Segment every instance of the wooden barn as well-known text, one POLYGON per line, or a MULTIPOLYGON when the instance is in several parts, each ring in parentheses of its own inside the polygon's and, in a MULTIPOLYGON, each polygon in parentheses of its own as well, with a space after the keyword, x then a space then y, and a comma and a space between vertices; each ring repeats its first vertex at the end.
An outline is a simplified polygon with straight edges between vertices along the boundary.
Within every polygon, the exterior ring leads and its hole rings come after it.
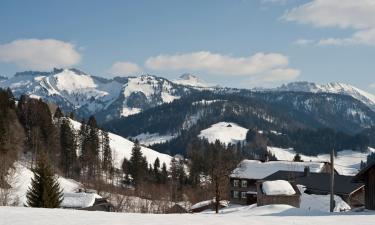
MULTIPOLYGON (((292 171, 279 171, 264 178, 264 180, 287 180, 292 182, 296 184, 302 185, 306 187, 305 193, 309 194, 324 195, 328 195, 330 192, 330 174, 326 173, 316 173, 310 172, 307 167, 304 172, 292 171)), ((335 174, 334 185, 334 190, 335 194, 341 197, 351 208, 355 208, 360 207, 364 205, 364 187, 363 183, 352 183, 353 176, 347 176, 335 174)))
POLYGON ((299 208, 301 200, 301 194, 297 186, 293 183, 287 181, 281 180, 275 181, 257 181, 257 205, 259 206, 275 204, 281 204, 290 205, 299 208), (273 190, 268 190, 271 188, 265 188, 266 185, 274 185, 273 190))
POLYGON ((257 203, 257 189, 256 182, 280 170, 288 171, 292 171, 303 172, 306 167, 309 167, 310 171, 318 173, 326 173, 330 171, 331 164, 326 162, 305 162, 283 161, 275 161, 263 162, 256 160, 243 160, 232 172, 230 176, 230 202, 236 204, 249 205, 257 203))
POLYGON ((372 163, 371 163, 360 171, 353 179, 354 182, 363 182, 365 187, 364 186, 365 192, 365 208, 371 210, 375 210, 375 162, 374 162, 372 163))

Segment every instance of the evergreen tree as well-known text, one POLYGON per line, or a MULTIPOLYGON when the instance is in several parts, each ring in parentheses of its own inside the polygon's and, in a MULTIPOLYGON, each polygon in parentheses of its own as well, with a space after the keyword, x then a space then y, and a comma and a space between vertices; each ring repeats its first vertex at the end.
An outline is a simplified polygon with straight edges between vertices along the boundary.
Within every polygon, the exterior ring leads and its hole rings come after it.
POLYGON ((33 169, 34 177, 31 182, 31 186, 27 192, 27 206, 31 207, 46 208, 58 208, 62 201, 63 196, 58 182, 55 178, 52 169, 48 163, 46 158, 43 154, 38 157, 37 165, 35 169, 33 169))
POLYGON ((168 173, 167 168, 165 162, 163 162, 160 176, 161 176, 160 179, 161 183, 165 184, 167 182, 168 178, 168 173))
POLYGON ((60 108, 58 106, 55 112, 54 117, 55 118, 57 118, 58 119, 64 116, 60 108))
POLYGON ((73 173, 77 171, 77 156, 76 152, 77 146, 75 134, 72 128, 68 119, 64 118, 61 121, 60 129, 60 133, 61 155, 61 162, 60 164, 63 171, 66 177, 73 177, 73 174, 73 173))
POLYGON ((298 153, 294 156, 293 161, 298 162, 303 162, 303 161, 299 153, 298 153))
POLYGON ((159 169, 160 171, 160 161, 158 157, 155 160, 153 167, 153 175, 155 179, 156 182, 159 183, 161 182, 161 177, 159 169))
POLYGON ((112 159, 112 153, 110 145, 109 135, 108 132, 104 131, 102 131, 102 168, 106 173, 107 174, 112 175, 113 170, 112 159))
POLYGON ((138 141, 139 140, 135 140, 134 145, 132 149, 131 157, 129 161, 129 172, 134 182, 137 186, 144 177, 147 171, 147 162, 145 158, 142 154, 140 145, 138 141))

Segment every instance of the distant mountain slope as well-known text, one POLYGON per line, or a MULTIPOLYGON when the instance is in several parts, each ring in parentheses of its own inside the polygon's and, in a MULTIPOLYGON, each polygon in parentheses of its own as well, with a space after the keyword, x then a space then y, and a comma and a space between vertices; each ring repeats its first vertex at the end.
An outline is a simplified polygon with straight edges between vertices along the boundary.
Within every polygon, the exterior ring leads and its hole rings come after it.
POLYGON ((195 90, 191 87, 174 83, 164 78, 148 75, 144 75, 137 77, 118 77, 111 79, 107 79, 90 75, 76 69, 56 69, 50 72, 43 72, 29 71, 18 73, 13 77, 0 80, 0 87, 5 88, 9 87, 17 97, 24 93, 35 98, 40 98, 45 101, 54 103, 58 105, 66 112, 74 111, 78 117, 87 117, 94 114, 101 120, 109 120, 115 118, 124 117, 138 113, 144 110, 164 103, 168 103, 195 90))
POLYGON ((362 90, 351 85, 342 83, 334 82, 326 84, 322 84, 322 85, 314 83, 306 82, 293 82, 279 87, 274 89, 276 91, 290 91, 303 92, 320 93, 324 92, 327 93, 331 93, 347 95, 361 101, 367 105, 372 109, 375 110, 375 95, 369 93, 362 90))

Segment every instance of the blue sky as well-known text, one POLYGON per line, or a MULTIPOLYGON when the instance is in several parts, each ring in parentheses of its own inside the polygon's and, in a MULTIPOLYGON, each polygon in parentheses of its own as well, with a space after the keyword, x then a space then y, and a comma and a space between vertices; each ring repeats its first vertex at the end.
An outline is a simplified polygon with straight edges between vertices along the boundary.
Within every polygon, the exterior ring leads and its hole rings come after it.
POLYGON ((68 1, 26 1, 10 0, 0 2, 0 75, 11 76, 17 71, 32 70, 49 70, 54 67, 74 67, 94 75, 110 77, 117 75, 134 75, 149 73, 173 79, 184 73, 193 73, 211 83, 236 87, 275 86, 288 82, 301 80, 322 83, 335 81, 349 83, 375 94, 375 21, 375 4, 369 0, 315 0, 311 1, 293 0, 203 0, 182 1, 176 0, 145 1, 141 0, 127 1, 68 1))

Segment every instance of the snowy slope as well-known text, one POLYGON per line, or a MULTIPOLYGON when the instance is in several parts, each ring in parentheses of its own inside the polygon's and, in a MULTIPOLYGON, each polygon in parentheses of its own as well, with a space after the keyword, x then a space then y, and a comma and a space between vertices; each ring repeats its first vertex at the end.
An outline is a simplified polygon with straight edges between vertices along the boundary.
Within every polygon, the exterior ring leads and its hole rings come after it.
MULTIPOLYGON (((110 142, 110 146, 112 150, 112 156, 114 160, 115 166, 117 168, 121 169, 121 166, 124 158, 130 159, 131 155, 131 151, 134 145, 134 143, 120 136, 110 133, 109 134, 110 142)), ((153 164, 156 158, 159 158, 161 164, 166 163, 168 169, 172 157, 166 154, 163 154, 149 148, 144 147, 140 147, 143 154, 146 158, 149 164, 153 164)), ((73 120, 70 120, 73 125, 74 129, 77 131, 80 129, 81 123, 78 122, 73 120)))
MULTIPOLYGON (((360 161, 366 162, 367 156, 370 152, 374 152, 374 149, 369 148, 368 152, 360 152, 349 150, 340 151, 337 153, 337 157, 335 157, 335 169, 342 175, 355 175, 359 171, 360 167, 360 161)), ((293 149, 285 149, 274 147, 268 147, 268 151, 275 155, 278 160, 287 160, 292 161, 296 153, 293 149)), ((311 156, 301 155, 301 159, 307 162, 309 161, 316 162, 329 162, 330 158, 329 154, 321 154, 317 156, 311 156)))
POLYGON ((364 103, 374 110, 375 110, 375 95, 369 93, 362 90, 351 85, 342 83, 334 82, 326 84, 319 84, 307 82, 293 82, 279 87, 273 90, 280 91, 292 91, 305 92, 318 93, 322 92, 338 94, 348 95, 364 103))
POLYGON ((219 122, 206 129, 201 131, 198 137, 207 139, 208 141, 212 143, 216 141, 216 140, 220 140, 223 143, 227 144, 231 143, 234 144, 240 141, 242 141, 246 139, 246 135, 247 131, 249 130, 240 126, 235 123, 229 122, 219 122))
POLYGON ((373 225, 375 218, 375 212, 370 212, 352 213, 354 212, 336 213, 330 214, 326 212, 300 209, 285 205, 266 205, 268 206, 257 207, 251 206, 223 209, 219 215, 213 213, 187 214, 152 214, 95 212, 76 210, 52 209, 27 208, 7 207, 0 207, 0 225, 39 225, 43 224, 66 225, 109 225, 120 224, 143 225, 188 225, 228 225, 232 224, 241 225, 255 224, 260 225, 273 225, 277 224, 284 225, 315 225, 319 224, 336 225, 350 225, 354 224, 367 225, 373 225))
MULTIPOLYGON (((27 191, 31 185, 31 180, 33 176, 32 172, 26 164, 22 162, 16 162, 14 165, 15 169, 11 172, 14 173, 14 177, 9 182, 12 187, 11 192, 11 198, 13 202, 17 203, 17 205, 22 206, 27 203, 26 202, 26 195, 27 191)), ((62 177, 58 177, 58 181, 63 192, 73 192, 77 190, 81 185, 81 184, 71 179, 64 178, 62 177)))

